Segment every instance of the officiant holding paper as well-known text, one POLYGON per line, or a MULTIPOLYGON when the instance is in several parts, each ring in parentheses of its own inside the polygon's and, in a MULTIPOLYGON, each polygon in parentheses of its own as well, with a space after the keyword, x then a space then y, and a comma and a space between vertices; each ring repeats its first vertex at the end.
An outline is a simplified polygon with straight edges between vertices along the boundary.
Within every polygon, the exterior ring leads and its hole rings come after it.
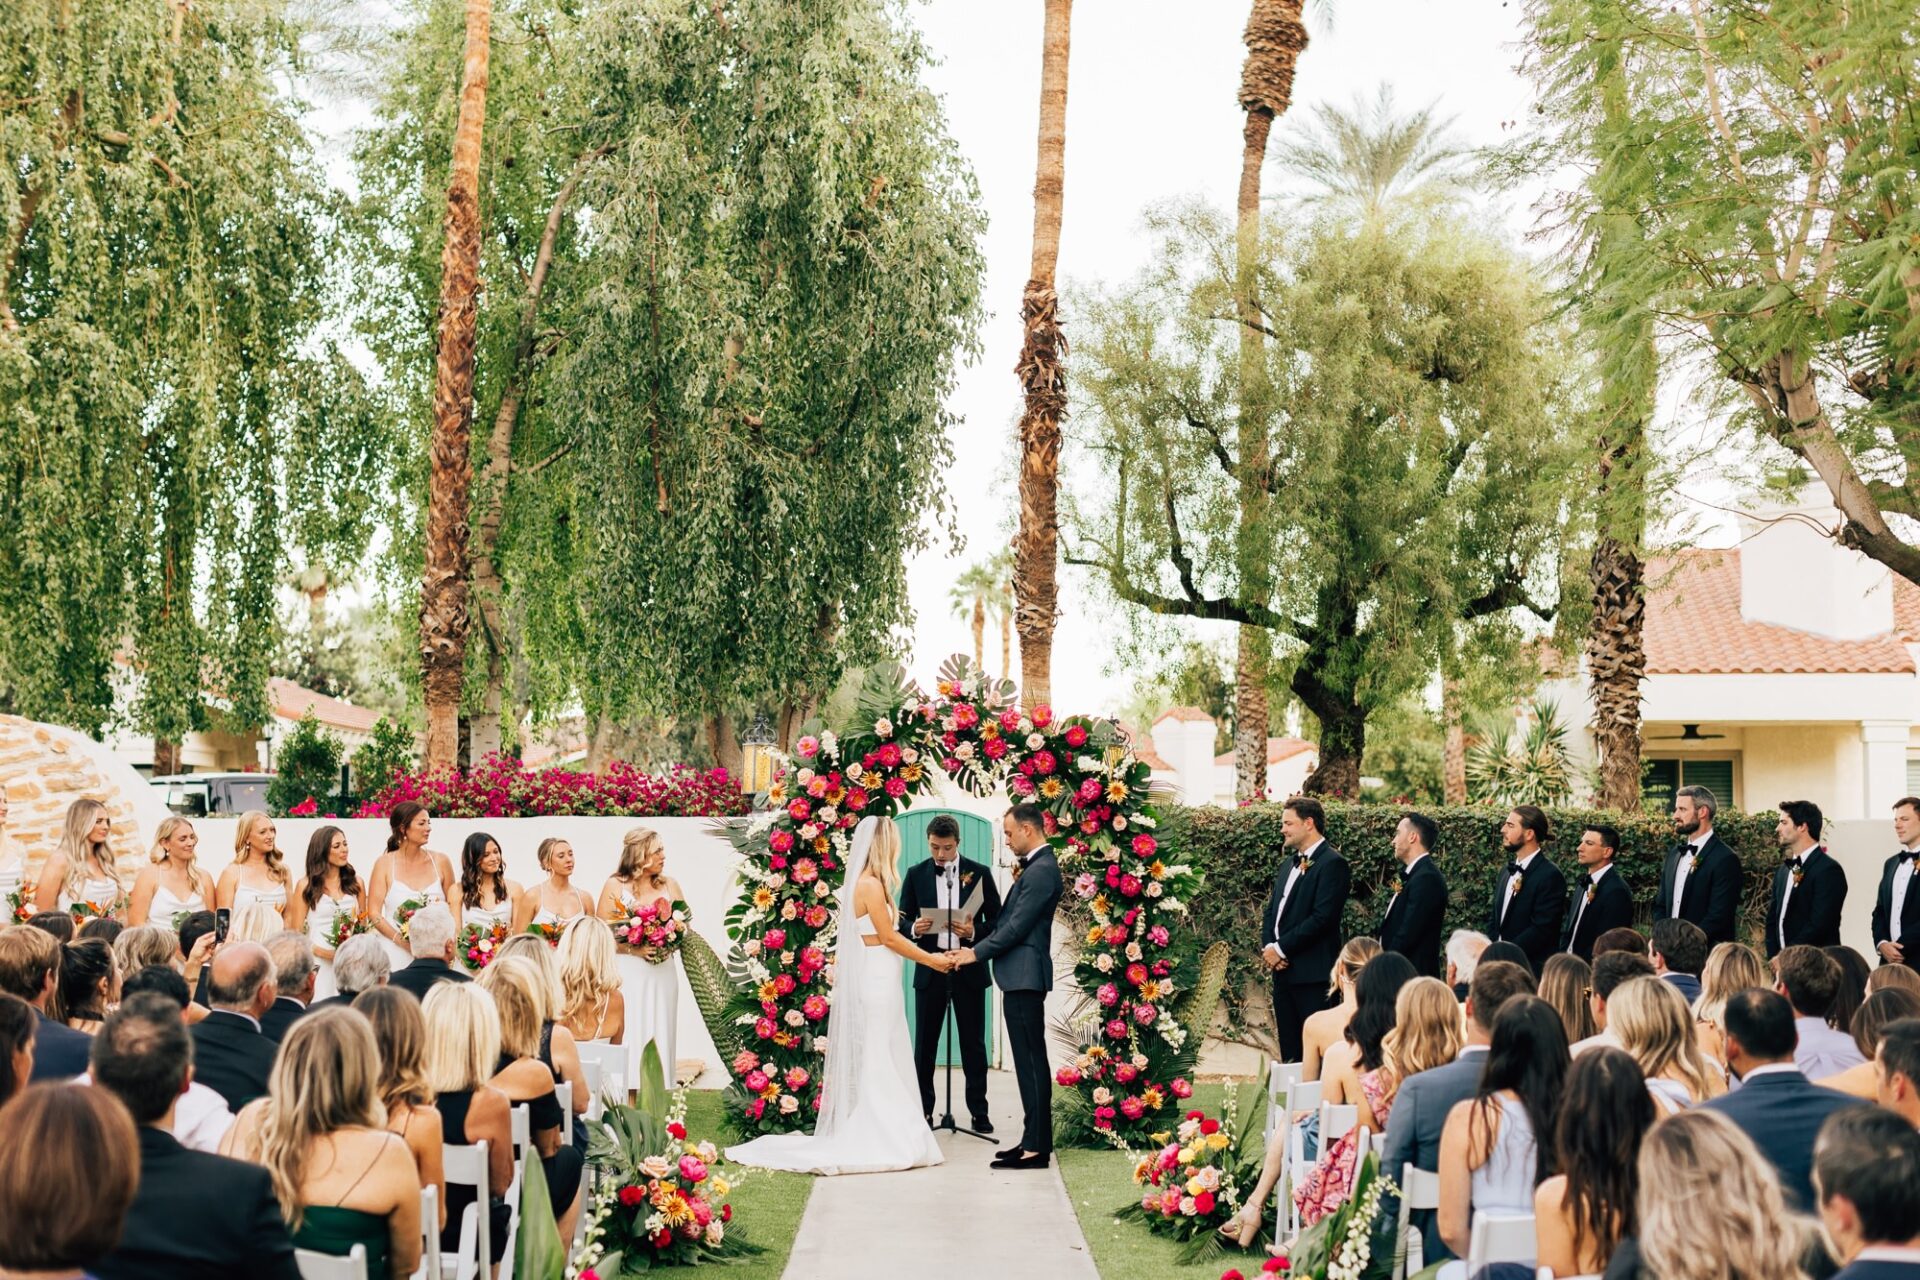
MULTIPOLYGON (((990 933, 1002 902, 988 865, 959 856, 960 827, 953 817, 941 814, 929 821, 926 836, 931 857, 907 872, 901 889, 899 929, 924 949, 938 953, 971 946, 990 933)), ((988 964, 965 965, 947 975, 916 965, 913 978, 915 1002, 915 1062, 924 1112, 931 1127, 935 1105, 934 1067, 950 1000, 965 1080, 965 1099, 974 1131, 991 1133, 988 1115, 985 1032, 991 976, 988 964)))

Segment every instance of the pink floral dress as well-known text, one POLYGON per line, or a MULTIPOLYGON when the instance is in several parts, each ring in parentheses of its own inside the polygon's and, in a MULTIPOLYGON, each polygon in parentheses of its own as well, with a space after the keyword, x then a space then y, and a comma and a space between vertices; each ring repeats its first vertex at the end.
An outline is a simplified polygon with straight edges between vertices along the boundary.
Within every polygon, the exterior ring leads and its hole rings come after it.
MULTIPOLYGON (((1330 1140, 1321 1134, 1321 1150, 1314 1166, 1295 1190, 1294 1197, 1303 1224, 1311 1225, 1340 1207, 1350 1194, 1357 1171, 1359 1143, 1358 1125, 1354 1129, 1330 1140)), ((1384 1129, 1394 1096, 1393 1084, 1383 1068, 1361 1074, 1359 1086, 1379 1125, 1384 1129)))

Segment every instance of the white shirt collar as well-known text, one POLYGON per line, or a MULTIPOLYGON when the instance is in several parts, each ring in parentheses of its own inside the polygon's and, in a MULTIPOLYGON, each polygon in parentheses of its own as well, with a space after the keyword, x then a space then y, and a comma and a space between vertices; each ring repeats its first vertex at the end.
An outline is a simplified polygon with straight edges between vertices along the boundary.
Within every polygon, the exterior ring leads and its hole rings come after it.
POLYGON ((1764 1075, 1793 1073, 1797 1075, 1804 1074, 1795 1062, 1784 1062, 1767 1064, 1753 1068, 1740 1077, 1743 1083, 1764 1075))
POLYGON ((1524 857, 1513 859, 1523 870, 1529 868, 1532 861, 1540 854, 1541 850, 1537 849, 1532 853, 1524 857))
POLYGON ((1854 1257, 1853 1262, 1872 1261, 1882 1261, 1899 1263, 1909 1265, 1920 1265, 1920 1248, 1888 1245, 1878 1245, 1864 1248, 1854 1257))
POLYGON ((1910 853, 1920 855, 1920 839, 1911 844, 1905 845, 1902 847, 1910 853))
POLYGON ((1704 845, 1713 838, 1713 831, 1709 829, 1689 838, 1687 846, 1689 854, 1697 858, 1704 845))
POLYGON ((1422 850, 1419 855, 1410 862, 1406 864, 1403 870, 1403 874, 1408 873, 1423 860, 1430 856, 1429 852, 1422 850))
POLYGON ((1613 866, 1613 862, 1609 862, 1596 869, 1589 872, 1588 875, 1590 882, 1596 883, 1613 866))
POLYGON ((1296 856, 1302 859, 1310 859, 1326 842, 1325 838, 1321 837, 1314 842, 1311 846, 1299 852, 1296 856))

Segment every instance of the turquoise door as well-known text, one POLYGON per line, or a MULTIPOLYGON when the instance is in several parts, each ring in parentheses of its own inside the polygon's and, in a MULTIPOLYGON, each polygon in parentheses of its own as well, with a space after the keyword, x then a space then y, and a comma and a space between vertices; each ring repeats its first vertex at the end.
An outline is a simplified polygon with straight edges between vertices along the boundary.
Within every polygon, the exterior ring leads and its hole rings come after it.
MULTIPOLYGON (((953 817, 960 826, 960 851, 962 856, 991 867, 996 856, 993 824, 978 815, 954 810, 929 808, 910 810, 896 818, 902 837, 901 873, 903 877, 908 870, 930 859, 926 838, 927 827, 934 817, 943 814, 953 817)), ((935 1063, 943 1065, 950 1061, 959 1066, 959 1058, 954 1019, 949 1011, 935 1063)), ((916 1008, 913 978, 917 965, 906 965, 903 972, 908 1027, 916 1027, 916 1008)), ((985 1037, 988 1063, 994 1060, 995 1019, 990 1003, 985 1025, 985 1037)))

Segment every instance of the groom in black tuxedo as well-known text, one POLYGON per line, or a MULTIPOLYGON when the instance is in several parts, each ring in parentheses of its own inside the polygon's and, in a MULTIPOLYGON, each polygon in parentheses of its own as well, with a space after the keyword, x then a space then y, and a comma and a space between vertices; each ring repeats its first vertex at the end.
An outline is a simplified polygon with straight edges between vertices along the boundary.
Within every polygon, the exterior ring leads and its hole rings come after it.
MULTIPOLYGON (((987 866, 959 855, 960 827, 952 816, 941 814, 930 820, 926 833, 931 858, 908 871, 901 890, 899 929, 928 951, 945 952, 980 942, 990 933, 1001 908, 999 892, 987 866), (956 924, 952 932, 935 932, 919 916, 923 908, 960 909, 978 886, 982 892, 981 906, 971 924, 956 924)), ((950 998, 965 1081, 965 1099, 975 1132, 992 1133, 988 1115, 985 1040, 985 1021, 991 977, 988 964, 961 967, 946 975, 924 965, 914 965, 915 1023, 915 1062, 924 1114, 932 1125, 935 1102, 935 1061, 950 998)))
POLYGON ((1325 810, 1317 799, 1297 795, 1283 805, 1282 836, 1291 854, 1277 869, 1263 919, 1261 960, 1270 973, 1277 1036, 1283 1062, 1299 1062, 1302 1057, 1302 1030, 1306 1019, 1327 1006, 1329 977, 1341 945, 1340 930, 1342 911, 1351 887, 1351 865, 1325 840, 1325 810))

